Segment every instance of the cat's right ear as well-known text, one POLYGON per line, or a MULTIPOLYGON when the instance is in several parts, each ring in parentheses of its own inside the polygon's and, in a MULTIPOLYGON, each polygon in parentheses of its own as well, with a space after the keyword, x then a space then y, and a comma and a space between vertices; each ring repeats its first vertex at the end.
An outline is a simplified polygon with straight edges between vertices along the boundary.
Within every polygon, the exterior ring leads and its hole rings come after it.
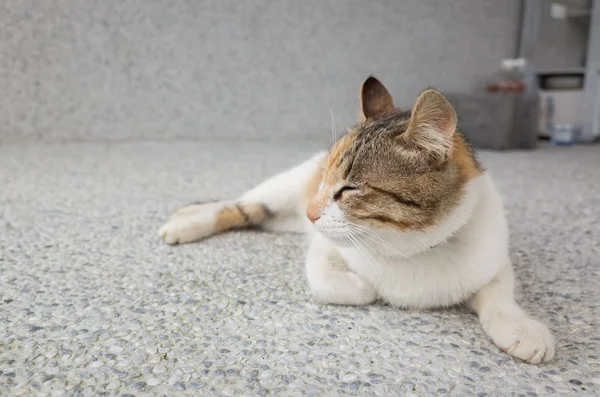
POLYGON ((396 110, 391 96, 383 84, 379 80, 372 76, 369 76, 363 83, 361 87, 360 97, 361 107, 361 122, 374 119, 396 110))
POLYGON ((434 89, 428 89, 421 93, 413 107, 409 125, 407 130, 404 134, 400 135, 401 138, 413 144, 422 150, 444 157, 449 151, 452 145, 453 139, 457 126, 457 116, 455 110, 446 98, 438 91, 434 89))

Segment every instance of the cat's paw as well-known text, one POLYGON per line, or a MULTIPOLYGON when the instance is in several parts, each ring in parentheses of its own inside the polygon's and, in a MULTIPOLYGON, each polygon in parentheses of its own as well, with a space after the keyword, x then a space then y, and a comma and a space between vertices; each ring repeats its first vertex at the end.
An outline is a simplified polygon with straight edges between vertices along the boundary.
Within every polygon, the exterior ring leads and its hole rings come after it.
POLYGON ((365 305, 371 303, 377 299, 377 294, 375 289, 358 275, 349 271, 340 270, 327 272, 326 276, 322 276, 317 280, 309 280, 311 287, 311 291, 313 298, 316 302, 328 304, 359 305, 365 305))
POLYGON ((214 221, 205 216, 199 215, 193 215, 189 216, 182 216, 175 218, 173 218, 164 224, 159 230, 159 235, 166 243, 171 245, 188 243, 197 241, 212 234, 213 230, 214 221))
POLYGON ((216 233, 217 219, 218 212, 224 208, 223 202, 212 202, 212 203, 188 205, 180 208, 173 213, 170 218, 159 230, 160 237, 168 244, 182 244, 197 241, 216 233))
POLYGON ((486 331, 495 343, 504 351, 512 356, 533 364, 550 361, 553 358, 555 350, 553 337, 547 327, 543 324, 529 317, 522 317, 518 319, 501 318, 493 319, 484 327, 486 331))
POLYGON ((179 242, 184 242, 186 234, 186 227, 181 222, 173 221, 167 221, 159 230, 159 236, 168 244, 173 245, 181 243, 179 242))

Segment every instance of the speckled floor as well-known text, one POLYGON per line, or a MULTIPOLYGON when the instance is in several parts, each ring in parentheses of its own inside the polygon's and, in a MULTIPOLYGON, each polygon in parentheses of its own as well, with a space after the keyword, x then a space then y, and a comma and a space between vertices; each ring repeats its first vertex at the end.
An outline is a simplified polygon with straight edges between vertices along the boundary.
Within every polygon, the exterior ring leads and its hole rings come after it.
POLYGON ((505 199, 512 230, 512 254, 521 284, 520 302, 552 328, 557 340, 557 358, 545 366, 534 366, 517 362, 500 352, 484 335, 473 315, 461 308, 448 311, 410 312, 379 305, 358 308, 315 305, 308 299, 303 276, 303 251, 295 236, 253 232, 224 234, 198 244, 170 248, 157 239, 157 229, 173 207, 196 200, 235 196, 272 173, 300 161, 316 149, 309 143, 167 143, 20 145, 0 147, 0 395, 106 396, 179 395, 297 395, 328 396, 337 394, 394 396, 451 394, 456 395, 598 395, 600 387, 600 146, 555 149, 546 147, 534 152, 485 153, 480 156, 494 176, 505 199))

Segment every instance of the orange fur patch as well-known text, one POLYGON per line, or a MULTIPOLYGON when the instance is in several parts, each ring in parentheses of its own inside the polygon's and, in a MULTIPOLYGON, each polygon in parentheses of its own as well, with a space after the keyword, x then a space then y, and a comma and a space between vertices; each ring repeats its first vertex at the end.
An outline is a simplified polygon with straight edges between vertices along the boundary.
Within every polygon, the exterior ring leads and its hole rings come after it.
POLYGON ((323 170, 321 165, 313 173, 308 180, 305 187, 305 204, 307 204, 314 198, 317 193, 320 184, 323 178, 323 170))
POLYGON ((310 179, 305 189, 307 200, 306 213, 308 218, 312 221, 318 218, 322 210, 325 206, 330 194, 328 194, 330 187, 336 184, 340 177, 337 166, 341 158, 349 147, 350 147, 356 138, 355 134, 349 134, 337 142, 325 160, 324 171, 320 169, 310 179), (322 182, 325 188, 319 193, 318 188, 322 182))
POLYGON ((338 167, 342 158, 346 152, 353 144, 357 138, 356 134, 350 133, 344 137, 335 145, 327 158, 324 174, 324 178, 323 182, 325 186, 333 186, 341 177, 338 167))
POLYGON ((455 133, 453 137, 453 147, 451 155, 451 161, 458 165, 465 183, 483 174, 483 172, 474 160, 472 155, 467 147, 458 133, 455 133))
POLYGON ((316 199, 318 190, 323 178, 323 171, 321 166, 311 176, 308 181, 305 187, 305 198, 306 214, 309 220, 313 221, 319 217, 321 209, 320 205, 316 199))
POLYGON ((260 204, 241 204, 234 206, 227 206, 218 211, 216 215, 215 226, 215 232, 219 232, 237 228, 260 224, 268 215, 265 207, 260 204))

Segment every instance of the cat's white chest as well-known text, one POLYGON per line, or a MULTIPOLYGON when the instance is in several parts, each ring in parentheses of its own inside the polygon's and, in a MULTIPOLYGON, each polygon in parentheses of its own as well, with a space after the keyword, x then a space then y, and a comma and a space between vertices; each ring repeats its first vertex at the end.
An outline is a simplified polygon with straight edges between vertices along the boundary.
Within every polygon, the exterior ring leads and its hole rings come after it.
POLYGON ((338 247, 346 265, 373 285, 381 298, 390 303, 404 307, 424 308, 454 305, 463 301, 490 281, 498 272, 502 264, 510 263, 507 253, 508 235, 506 223, 500 202, 491 186, 488 184, 468 222, 448 240, 427 250, 413 255, 408 253, 412 246, 431 246, 431 242, 437 240, 435 233, 445 227, 420 235, 406 233, 395 239, 382 239, 380 243, 363 241, 361 249, 353 247, 338 247), (399 251, 394 254, 388 249, 388 253, 383 252, 381 245, 399 251), (404 255, 397 253, 403 251, 404 255))
POLYGON ((344 248, 340 250, 346 264, 349 268, 370 282, 375 288, 382 299, 397 306, 416 308, 424 308, 446 306, 457 304, 463 301, 480 287, 490 281, 498 269, 490 263, 476 263, 469 258, 458 256, 452 257, 444 250, 428 252, 411 258, 381 258, 375 259, 364 253, 354 248, 344 248))

